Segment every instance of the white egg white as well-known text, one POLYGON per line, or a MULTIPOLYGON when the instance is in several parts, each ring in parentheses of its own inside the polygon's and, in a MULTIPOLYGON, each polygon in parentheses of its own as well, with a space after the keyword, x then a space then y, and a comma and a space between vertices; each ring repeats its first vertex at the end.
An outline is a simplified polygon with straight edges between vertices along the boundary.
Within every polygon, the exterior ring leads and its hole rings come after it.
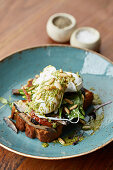
POLYGON ((67 72, 63 72, 69 76, 71 75, 74 79, 74 81, 71 81, 71 78, 70 80, 66 86, 67 88, 63 89, 65 90, 59 94, 57 94, 57 95, 53 97, 49 96, 48 101, 46 101, 40 98, 38 100, 37 96, 38 96, 43 83, 45 83, 46 86, 46 82, 47 82, 53 78, 55 79, 54 83, 53 84, 57 89, 59 88, 58 85, 59 81, 55 75, 52 73, 55 73, 57 71, 55 67, 51 66, 48 66, 44 68, 43 72, 40 73, 39 78, 35 79, 34 78, 33 85, 37 85, 37 89, 36 87, 35 92, 33 95, 33 99, 35 103, 40 103, 40 105, 38 109, 38 113, 45 114, 51 113, 52 112, 58 110, 58 106, 59 108, 62 101, 63 96, 65 92, 75 92, 79 91, 82 87, 82 78, 77 75, 78 74, 67 72), (49 107, 47 106, 47 102, 49 102, 50 106, 54 104, 54 107, 49 107))

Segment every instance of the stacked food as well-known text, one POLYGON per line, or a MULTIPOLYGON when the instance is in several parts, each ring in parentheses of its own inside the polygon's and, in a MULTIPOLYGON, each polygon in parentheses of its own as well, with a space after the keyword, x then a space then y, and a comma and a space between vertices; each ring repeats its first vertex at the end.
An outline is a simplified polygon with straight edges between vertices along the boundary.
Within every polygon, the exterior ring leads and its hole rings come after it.
POLYGON ((40 141, 45 142, 50 142, 58 138, 61 134, 64 126, 77 123, 85 118, 85 109, 89 106, 91 105, 93 98, 93 93, 83 88, 83 83, 82 79, 78 73, 74 73, 63 71, 62 69, 58 70, 56 70, 56 68, 52 66, 48 66, 39 74, 41 75, 36 75, 34 79, 29 80, 27 84, 20 89, 14 89, 12 90, 13 94, 18 94, 23 95, 24 100, 15 101, 13 104, 11 118, 16 120, 16 125, 17 129, 21 131, 25 131, 26 136, 30 137, 31 138, 35 138, 37 137, 40 141))

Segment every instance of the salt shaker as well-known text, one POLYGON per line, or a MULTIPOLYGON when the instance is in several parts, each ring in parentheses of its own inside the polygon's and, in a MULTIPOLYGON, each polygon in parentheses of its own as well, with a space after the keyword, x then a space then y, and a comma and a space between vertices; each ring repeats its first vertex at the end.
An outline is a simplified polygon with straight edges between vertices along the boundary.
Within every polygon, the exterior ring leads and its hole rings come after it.
POLYGON ((101 45, 100 33, 95 29, 91 27, 82 27, 77 29, 76 29, 71 36, 70 40, 70 44, 73 46, 84 48, 90 49, 95 51, 99 51, 100 43, 101 45))

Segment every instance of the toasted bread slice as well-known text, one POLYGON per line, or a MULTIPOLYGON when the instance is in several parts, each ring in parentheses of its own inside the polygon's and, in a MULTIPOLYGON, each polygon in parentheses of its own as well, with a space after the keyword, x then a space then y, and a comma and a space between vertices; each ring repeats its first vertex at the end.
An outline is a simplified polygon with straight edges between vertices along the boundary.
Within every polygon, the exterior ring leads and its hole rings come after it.
POLYGON ((87 107, 91 105, 93 100, 93 93, 90 91, 86 89, 83 91, 85 92, 84 101, 83 107, 85 111, 87 108, 87 107))
MULTIPOLYGON (((26 136, 30 137, 31 138, 37 138, 42 142, 50 142, 56 139, 61 135, 62 131, 63 125, 56 126, 58 127, 54 130, 56 131, 42 130, 44 129, 38 129, 32 126, 31 126, 27 123, 19 116, 19 112, 16 112, 16 109, 14 105, 12 108, 12 111, 11 118, 16 120, 16 125, 17 129, 21 131, 25 131, 26 136)), ((85 110, 89 105, 91 105, 93 98, 93 93, 85 89, 84 101, 84 105, 83 106, 85 110)))

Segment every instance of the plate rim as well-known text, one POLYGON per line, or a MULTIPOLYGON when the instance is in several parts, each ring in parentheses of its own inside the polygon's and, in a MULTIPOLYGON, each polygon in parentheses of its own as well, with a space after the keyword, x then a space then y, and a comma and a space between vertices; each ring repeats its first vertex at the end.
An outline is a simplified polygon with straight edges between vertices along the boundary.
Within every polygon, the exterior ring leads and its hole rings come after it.
MULTIPOLYGON (((102 148, 113 141, 113 138, 111 138, 111 139, 102 145, 98 147, 96 147, 96 148, 89 151, 78 154, 73 155, 69 156, 53 157, 48 157, 36 156, 28 154, 27 154, 20 152, 8 147, 5 145, 1 143, 0 142, 0 146, 6 149, 7 149, 7 150, 22 156, 32 158, 38 159, 49 160, 57 160, 66 159, 78 157, 85 155, 86 155, 93 152, 98 150, 102 148)), ((13 57, 11 56, 17 53, 20 53, 24 51, 37 49, 38 48, 56 47, 66 47, 73 48, 86 51, 89 52, 90 52, 99 56, 109 62, 113 65, 113 61, 112 61, 106 57, 99 53, 88 49, 76 47, 68 45, 62 44, 45 44, 41 45, 31 47, 23 48, 22 48, 19 50, 17 50, 11 53, 4 58, 0 59, 0 63, 4 62, 7 59, 13 57)))
POLYGON ((25 47, 10 53, 2 58, 1 60, 0 58, 0 63, 6 60, 7 59, 13 57, 11 56, 17 53, 20 53, 24 51, 31 50, 33 50, 37 48, 41 48, 54 47, 66 47, 73 48, 77 49, 82 50, 93 53, 100 56, 100 57, 104 58, 104 59, 112 64, 113 64, 113 61, 108 58, 105 56, 101 54, 100 53, 89 49, 77 47, 72 46, 67 44, 68 45, 64 44, 42 44, 42 45, 27 47, 25 49, 25 47))
POLYGON ((55 157, 48 157, 36 156, 28 154, 23 153, 10 148, 0 143, 0 146, 8 150, 9 151, 10 151, 17 154, 25 157, 38 159, 49 160, 57 160, 68 159, 78 157, 89 154, 102 148, 107 145, 113 141, 113 139, 110 139, 109 141, 102 145, 98 147, 96 147, 96 148, 89 151, 78 154, 73 155, 69 156, 55 157))

